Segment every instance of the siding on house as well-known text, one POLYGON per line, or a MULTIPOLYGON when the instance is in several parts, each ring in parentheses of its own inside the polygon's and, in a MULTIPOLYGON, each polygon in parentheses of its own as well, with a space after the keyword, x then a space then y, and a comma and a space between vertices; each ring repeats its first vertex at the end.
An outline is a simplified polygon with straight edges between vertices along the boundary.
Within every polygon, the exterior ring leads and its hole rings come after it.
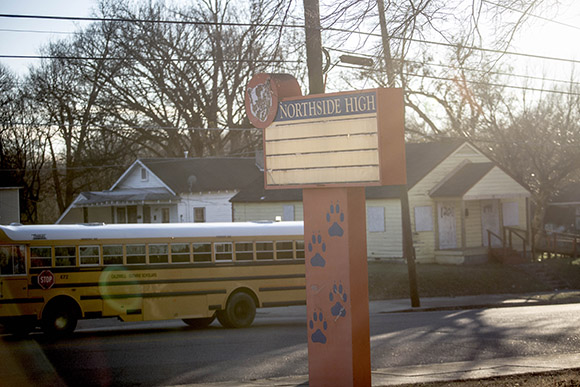
POLYGON ((267 220, 274 221, 278 216, 284 219, 284 206, 294 206, 294 220, 299 221, 303 221, 303 203, 296 201, 292 202, 275 202, 253 203, 245 203, 243 202, 234 204, 234 222, 247 221, 260 221, 267 220))
POLYGON ((481 221, 481 203, 478 201, 467 201, 465 204, 465 208, 467 211, 467 215, 465 216, 466 226, 466 246, 483 246, 482 222, 481 221))
POLYGON ((180 203, 178 205, 176 222, 194 222, 194 208, 205 208, 205 222, 231 222, 233 218, 231 205, 229 201, 238 191, 224 191, 222 192, 209 192, 182 194, 180 203))
POLYGON ((370 259, 397 258, 402 257, 402 239, 401 216, 401 209, 399 200, 387 199, 383 200, 377 199, 366 201, 367 213, 370 207, 380 207, 384 208, 384 232, 373 232, 369 226, 369 220, 367 215, 367 253, 370 259))
POLYGON ((167 188, 167 186, 156 176, 148 170, 146 179, 142 179, 141 171, 141 167, 135 163, 134 166, 125 177, 126 178, 120 181, 114 188, 118 190, 123 189, 130 189, 134 188, 138 189, 153 188, 167 188))

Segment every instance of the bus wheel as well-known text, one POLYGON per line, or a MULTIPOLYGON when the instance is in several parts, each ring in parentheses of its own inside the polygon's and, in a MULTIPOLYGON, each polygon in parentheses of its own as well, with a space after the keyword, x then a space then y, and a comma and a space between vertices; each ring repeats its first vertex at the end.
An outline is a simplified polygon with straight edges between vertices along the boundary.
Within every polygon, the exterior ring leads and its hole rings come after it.
POLYGON ((77 306, 72 301, 61 301, 48 304, 43 314, 42 319, 42 327, 45 334, 51 337, 63 337, 71 334, 75 330, 78 320, 80 314, 77 306))
POLYGON ((183 322, 190 326, 191 327, 197 329, 201 329, 205 328, 211 324, 215 319, 215 314, 214 316, 207 318, 199 318, 183 319, 183 322))
POLYGON ((241 328, 250 326, 255 318, 256 310, 256 305, 253 298, 248 293, 242 292, 238 292, 231 296, 227 303, 226 308, 217 312, 217 317, 222 326, 229 328, 241 328))

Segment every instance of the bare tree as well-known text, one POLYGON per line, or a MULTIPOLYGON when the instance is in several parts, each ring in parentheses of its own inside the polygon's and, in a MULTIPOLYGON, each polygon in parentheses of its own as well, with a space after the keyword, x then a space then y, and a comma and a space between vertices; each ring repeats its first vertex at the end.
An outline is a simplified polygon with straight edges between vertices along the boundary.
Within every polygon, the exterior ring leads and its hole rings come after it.
POLYGON ((62 213, 78 193, 87 189, 102 189, 115 169, 101 167, 115 165, 122 166, 126 160, 123 155, 131 149, 115 132, 110 129, 111 121, 103 109, 107 102, 102 96, 103 87, 102 77, 115 72, 120 67, 118 61, 109 60, 112 55, 110 43, 111 31, 103 31, 100 25, 95 24, 69 41, 60 41, 49 45, 45 50, 50 59, 43 60, 40 66, 31 70, 25 85, 27 96, 35 107, 35 114, 42 118, 42 141, 46 141, 50 166, 52 186, 58 213, 62 213), (97 35, 101 37, 96 45, 93 37, 97 35))
POLYGON ((150 153, 166 156, 181 156, 185 152, 193 156, 236 154, 254 150, 261 145, 260 132, 252 130, 245 116, 243 100, 246 83, 255 73, 275 70, 280 67, 276 60, 281 57, 281 47, 275 44, 265 30, 264 20, 272 20, 271 9, 265 1, 257 0, 247 3, 214 0, 197 2, 189 8, 170 9, 158 4, 142 3, 138 9, 118 4, 102 8, 105 16, 128 20, 117 28, 115 43, 127 60, 123 70, 105 79, 110 99, 116 102, 109 112, 134 130, 133 137, 150 153), (242 25, 237 20, 245 20, 242 25))
POLYGON ((41 199, 41 191, 42 170, 45 160, 45 142, 39 137, 33 107, 26 103, 18 84, 18 79, 4 67, 0 65, 0 179, 5 184, 9 184, 19 188, 20 195, 20 221, 26 223, 36 223, 40 219, 38 206, 41 199))
POLYGON ((545 214, 550 200, 571 181, 580 178, 580 89, 572 84, 568 90, 563 90, 561 94, 555 93, 547 93, 525 104, 522 109, 513 109, 513 102, 507 102, 497 108, 505 111, 503 115, 494 117, 479 135, 480 146, 490 154, 515 177, 530 189, 535 211, 531 226, 538 231, 543 230, 545 214))

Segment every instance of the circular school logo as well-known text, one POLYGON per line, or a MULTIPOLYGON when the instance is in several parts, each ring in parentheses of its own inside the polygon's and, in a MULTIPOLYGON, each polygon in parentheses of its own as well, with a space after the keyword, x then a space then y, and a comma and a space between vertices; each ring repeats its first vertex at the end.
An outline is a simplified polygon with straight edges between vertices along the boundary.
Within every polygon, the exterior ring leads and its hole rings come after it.
POLYGON ((293 76, 286 74, 273 74, 261 73, 253 76, 246 88, 245 101, 246 113, 252 125, 258 128, 264 129, 270 125, 276 117, 279 101, 286 97, 301 96, 301 91, 297 81, 293 76))
POLYGON ((38 276, 37 278, 38 284, 42 289, 47 290, 51 288, 54 284, 55 282, 55 278, 53 273, 49 270, 43 270, 38 276))

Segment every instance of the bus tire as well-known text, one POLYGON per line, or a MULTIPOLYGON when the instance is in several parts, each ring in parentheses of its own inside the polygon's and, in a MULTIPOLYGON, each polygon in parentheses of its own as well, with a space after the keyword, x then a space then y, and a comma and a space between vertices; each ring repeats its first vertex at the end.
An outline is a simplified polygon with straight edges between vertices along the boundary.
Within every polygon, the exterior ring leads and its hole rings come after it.
POLYGON ((217 318, 221 325, 227 328, 242 328, 250 326, 255 318, 256 310, 256 304, 252 296, 245 292, 239 292, 232 295, 227 301, 226 308, 217 312, 217 318))
POLYGON ((47 336, 56 338, 70 335, 75 330, 80 314, 80 310, 77 304, 71 300, 65 299, 63 300, 54 300, 47 305, 42 315, 42 329, 47 336))
POLYGON ((197 318, 183 319, 183 322, 195 329, 202 329, 207 327, 214 321, 216 316, 214 314, 214 316, 207 318, 197 318))

